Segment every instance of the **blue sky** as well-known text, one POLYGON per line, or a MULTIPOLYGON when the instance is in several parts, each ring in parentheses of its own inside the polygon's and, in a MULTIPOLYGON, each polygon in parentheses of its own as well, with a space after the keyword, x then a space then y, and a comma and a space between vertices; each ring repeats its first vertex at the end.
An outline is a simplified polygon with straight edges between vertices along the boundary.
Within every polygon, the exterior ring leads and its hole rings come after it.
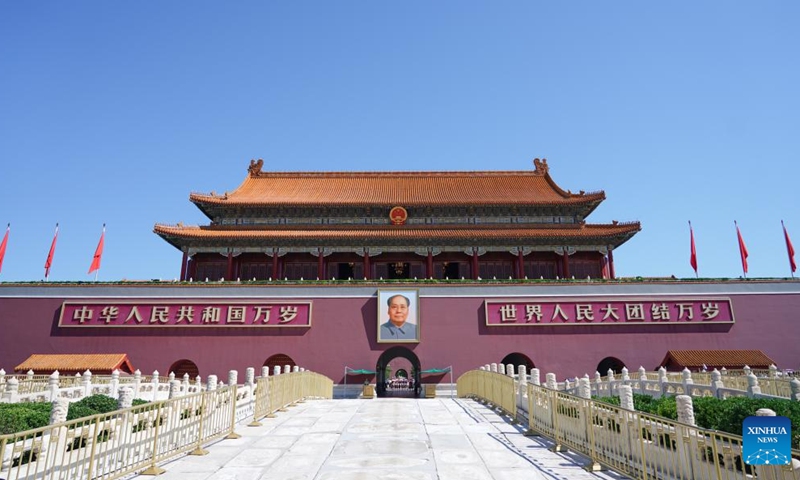
POLYGON ((61 228, 50 280, 93 280, 87 272, 104 222, 108 230, 99 280, 176 278, 182 254, 151 232, 155 223, 206 224, 208 220, 188 199, 189 193, 233 190, 243 181, 250 158, 264 158, 266 170, 531 170, 533 157, 547 157, 552 177, 566 190, 605 190, 608 199, 589 217, 592 223, 641 220, 643 231, 615 252, 617 276, 695 276, 689 264, 689 219, 694 225, 701 277, 739 277, 742 273, 733 221, 737 219, 749 251, 750 277, 787 277, 790 273, 780 220, 800 245, 800 215, 797 204, 800 147, 799 3, 791 1, 631 2, 447 1, 374 2, 50 2, 0 2, 0 225, 12 224, 0 281, 40 280, 56 221, 61 228))

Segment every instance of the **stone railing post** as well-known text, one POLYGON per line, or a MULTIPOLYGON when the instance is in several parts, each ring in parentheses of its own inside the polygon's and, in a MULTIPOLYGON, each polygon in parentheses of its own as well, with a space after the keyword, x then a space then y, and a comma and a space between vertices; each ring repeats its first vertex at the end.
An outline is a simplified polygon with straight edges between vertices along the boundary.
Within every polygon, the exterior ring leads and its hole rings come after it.
POLYGON ((630 384, 630 380, 629 371, 627 367, 623 367, 621 371, 621 379, 623 383, 623 384, 628 385, 630 384))
POLYGON ((195 384, 197 388, 197 391, 200 392, 203 390, 202 385, 202 379, 200 375, 198 374, 195 379, 195 384))
POLYGON ((727 371, 726 367, 722 367, 720 370, 721 374, 723 375, 727 375, 727 371))
POLYGON ((138 368, 134 373, 133 392, 134 398, 136 398, 139 394, 141 382, 141 372, 138 368))
POLYGON ((230 370, 228 374, 228 385, 231 386, 238 385, 238 371, 236 370, 230 370))
POLYGON ((564 391, 568 391, 572 386, 572 385, 568 378, 564 380, 564 391))
POLYGON ((607 373, 608 395, 609 396, 614 396, 615 393, 614 388, 615 378, 615 374, 613 370, 612 369, 608 369, 607 373))
POLYGON ((512 364, 507 364, 506 366, 506 370, 505 370, 507 375, 513 377, 515 376, 514 365, 512 364))
POLYGON ((505 365, 501 363, 498 365, 497 373, 502 374, 500 375, 505 375, 505 365))
POLYGON ((591 399, 591 391, 590 380, 588 374, 583 377, 577 380, 577 395, 582 398, 587 399, 591 399))
POLYGON ((752 368, 747 365, 746 364, 743 368, 743 371, 745 376, 749 376, 752 372, 752 368))
POLYGON ((490 366, 490 371, 494 373, 498 373, 498 364, 496 363, 491 363, 490 366))
POLYGON ((26 378, 28 381, 32 381, 34 376, 34 371, 29 369, 26 373, 26 378))
POLYGON ((685 395, 692 395, 691 390, 694 382, 691 376, 691 372, 688 368, 684 368, 682 372, 682 383, 685 395))
POLYGON ((69 399, 65 398, 55 398, 51 403, 51 410, 49 420, 49 425, 53 425, 66 422, 69 406, 69 399))
POLYGON ((693 401, 691 395, 678 395, 676 398, 677 414, 679 422, 693 426, 695 426, 695 419, 693 409, 693 401))
POLYGON ((175 379, 176 381, 176 376, 174 372, 170 372, 168 376, 168 382, 171 384, 175 379))
POLYGON ((540 373, 540 369, 536 368, 532 368, 531 371, 530 377, 530 381, 533 385, 540 386, 541 384, 540 373))
POLYGON ((757 377, 751 373, 747 375, 748 388, 747 386, 747 393, 749 397, 753 397, 757 395, 761 394, 760 386, 759 386, 757 377))
POLYGON ((16 377, 12 377, 7 380, 6 385, 5 391, 3 393, 3 401, 6 403, 16 403, 18 398, 19 381, 16 377))
POLYGON ((722 399, 722 394, 720 391, 720 389, 724 388, 724 384, 722 380, 722 376, 720 372, 715 368, 711 373, 711 386, 714 397, 722 399))
POLYGON ((284 365, 283 373, 286 374, 291 373, 291 365, 284 365))
POLYGON ((769 366, 769 377, 772 378, 777 378, 778 374, 778 369, 776 365, 772 364, 770 365, 769 366))
POLYGON ((646 369, 641 365, 638 370, 639 384, 640 382, 639 389, 639 393, 644 394, 646 393, 647 388, 646 388, 648 380, 647 375, 646 369))
POLYGON ((527 391, 527 386, 528 382, 527 373, 527 365, 519 365, 517 369, 518 370, 517 383, 517 410, 528 412, 527 391))
POLYGON ((261 377, 263 377, 265 378, 269 376, 269 367, 267 366, 262 366, 261 369, 261 377))
POLYGON ((274 366, 273 371, 273 375, 275 376, 280 375, 282 371, 280 366, 274 366))
POLYGON ((594 387, 595 395, 600 396, 600 397, 604 396, 602 390, 602 381, 603 383, 602 377, 599 371, 596 371, 594 375, 594 387))
POLYGON ((182 386, 182 392, 185 396, 189 394, 190 380, 190 376, 187 372, 183 375, 182 386))
POLYGON ((83 397, 92 396, 92 372, 87 369, 84 373, 81 381, 83 389, 83 397))
POLYGON ((292 373, 296 373, 300 372, 300 367, 297 365, 296 365, 292 367, 292 373))
POLYGON ((484 366, 486 371, 491 371, 491 367, 490 364, 485 364, 485 366, 484 366))
POLYGON ((555 390, 557 389, 557 385, 556 376, 554 373, 547 373, 546 376, 546 384, 545 386, 550 389, 555 390))
POLYGON ((169 389, 168 398, 173 399, 181 396, 181 382, 173 379, 169 384, 169 389))
POLYGON ((667 384, 669 380, 668 379, 666 368, 662 366, 658 370, 658 379, 660 387, 660 392, 661 390, 660 396, 664 396, 666 393, 668 388, 667 384))
POLYGON ((110 392, 109 396, 113 398, 117 397, 120 381, 119 382, 120 373, 118 369, 116 369, 112 372, 110 388, 110 392))
POLYGON ((209 375, 207 378, 207 391, 213 391, 217 389, 218 385, 218 379, 216 375, 209 375))
POLYGON ((0 369, 0 385, 4 385, 5 383, 5 381, 6 373, 4 369, 0 369))
POLYGON ((478 369, 481 371, 486 371, 486 370, 485 366, 480 366, 478 369))
POLYGON ((124 409, 132 407, 132 402, 134 398, 133 391, 130 387, 123 387, 119 389, 118 396, 118 409, 124 409))
POLYGON ((791 394, 791 399, 796 401, 800 401, 800 379, 796 378, 795 378, 790 382, 791 394))
POLYGON ((48 389, 50 396, 50 401, 52 402, 59 398, 60 394, 59 381, 60 381, 59 377, 59 373, 56 369, 50 376, 48 380, 48 389))
POLYGON ((252 367, 247 367, 245 371, 245 385, 251 388, 251 390, 255 383, 255 369, 252 367))
POLYGON ((152 401, 154 401, 158 400, 158 391, 160 380, 159 378, 159 374, 158 370, 154 370, 152 374, 151 382, 152 390, 153 394, 152 401))
POLYGON ((631 386, 627 385, 622 385, 619 389, 620 404, 621 408, 628 410, 633 411, 635 410, 633 398, 633 390, 631 386))

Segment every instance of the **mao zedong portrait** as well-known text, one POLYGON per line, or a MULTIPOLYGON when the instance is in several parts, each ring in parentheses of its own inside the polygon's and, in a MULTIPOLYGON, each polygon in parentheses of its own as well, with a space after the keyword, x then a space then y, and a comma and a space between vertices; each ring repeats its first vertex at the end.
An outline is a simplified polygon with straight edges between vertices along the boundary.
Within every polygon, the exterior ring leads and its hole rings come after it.
POLYGON ((389 320, 380 326, 379 339, 383 341, 402 340, 417 340, 417 326, 413 323, 407 322, 409 312, 410 302, 409 298, 403 295, 397 294, 388 298, 387 302, 389 320))

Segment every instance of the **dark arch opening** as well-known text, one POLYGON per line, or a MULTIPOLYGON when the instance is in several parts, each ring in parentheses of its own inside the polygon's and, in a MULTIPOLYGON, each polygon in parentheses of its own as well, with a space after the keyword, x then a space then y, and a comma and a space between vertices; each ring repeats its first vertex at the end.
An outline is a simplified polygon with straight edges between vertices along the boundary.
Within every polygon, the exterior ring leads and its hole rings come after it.
POLYGON ((273 375, 274 369, 275 366, 279 366, 282 374, 284 371, 284 366, 288 365, 293 368, 296 364, 294 360, 289 356, 285 354, 275 354, 266 359, 263 365, 269 368, 269 375, 273 375))
POLYGON ((414 386, 413 395, 418 398, 420 396, 421 388, 420 382, 421 376, 420 362, 417 356, 410 349, 400 346, 396 346, 388 349, 382 353, 377 362, 376 367, 376 393, 379 398, 386 396, 386 367, 393 358, 401 357, 411 362, 414 386))
POLYGON ((195 379, 199 374, 199 370, 197 366, 193 361, 186 359, 182 359, 173 363, 167 372, 174 373, 176 379, 182 379, 185 374, 189 374, 190 379, 195 379))
POLYGON ((520 365, 525 365, 529 373, 533 367, 535 368, 534 362, 527 356, 521 353, 517 352, 513 352, 505 356, 502 360, 502 364, 506 365, 511 364, 514 366, 514 371, 517 372, 520 365))
POLYGON ((603 376, 607 375, 608 370, 610 369, 616 374, 620 374, 625 365, 622 361, 615 357, 606 357, 599 363, 597 367, 597 371, 603 376))

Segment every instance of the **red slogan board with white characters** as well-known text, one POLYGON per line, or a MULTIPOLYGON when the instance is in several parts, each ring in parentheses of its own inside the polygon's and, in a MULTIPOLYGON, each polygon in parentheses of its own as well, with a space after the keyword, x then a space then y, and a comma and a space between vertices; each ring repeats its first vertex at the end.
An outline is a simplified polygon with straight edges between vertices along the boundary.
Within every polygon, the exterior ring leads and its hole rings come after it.
POLYGON ((254 328, 287 327, 311 327, 312 301, 303 301, 267 300, 263 301, 209 300, 192 300, 146 301, 127 301, 69 300, 62 303, 58 326, 83 328, 94 327, 118 327, 143 328, 147 327, 176 328, 198 327, 202 328, 225 327, 247 327, 254 328))
POLYGON ((485 305, 486 326, 537 326, 573 325, 590 324, 594 325, 669 324, 701 323, 706 324, 734 324, 734 317, 730 298, 672 298, 632 297, 599 300, 593 299, 553 299, 519 298, 500 300, 486 300, 485 305))

